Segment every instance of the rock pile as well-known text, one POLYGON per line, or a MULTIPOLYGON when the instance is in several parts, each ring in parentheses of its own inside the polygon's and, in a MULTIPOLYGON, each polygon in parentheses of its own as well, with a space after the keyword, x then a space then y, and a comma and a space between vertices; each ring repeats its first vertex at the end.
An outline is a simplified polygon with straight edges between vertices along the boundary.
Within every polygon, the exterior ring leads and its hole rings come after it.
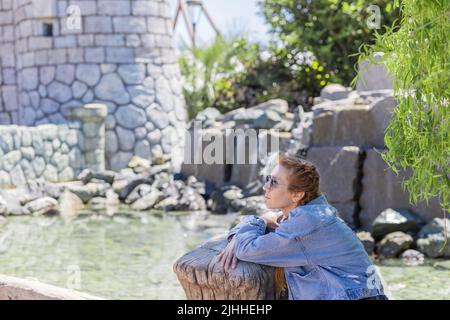
MULTIPOLYGON (((408 176, 408 172, 400 172, 398 176, 387 165, 380 154, 387 151, 384 144, 384 135, 397 102, 391 89, 357 91, 336 84, 332 84, 325 87, 309 112, 305 112, 301 105, 295 110, 289 110, 287 102, 279 99, 271 100, 256 106, 234 110, 222 115, 213 108, 209 108, 198 114, 191 126, 199 125, 203 130, 201 138, 205 138, 196 148, 193 142, 187 148, 193 158, 186 158, 181 172, 187 176, 193 175, 202 180, 214 183, 218 188, 229 184, 244 188, 251 183, 260 182, 262 170, 266 166, 267 159, 266 155, 279 150, 299 155, 315 164, 321 177, 320 188, 330 203, 337 208, 341 217, 355 230, 359 228, 370 231, 374 219, 387 208, 404 208, 417 213, 419 217, 427 221, 444 215, 437 198, 433 198, 427 203, 421 202, 416 205, 410 203, 408 193, 403 190, 400 182, 408 176), (218 159, 221 163, 195 163, 191 160, 196 156, 200 158, 211 149, 212 144, 217 140, 227 141, 227 132, 231 128, 237 134, 238 130, 254 129, 259 137, 258 146, 254 147, 246 140, 235 139, 231 146, 245 154, 246 164, 238 163, 236 157, 230 163, 226 157, 218 159), (263 135, 280 139, 278 145, 264 145, 263 135), (259 147, 266 148, 266 154, 261 154, 259 147), (248 163, 256 158, 256 163, 248 163)), ((225 154, 229 151, 228 144, 224 149, 225 154)), ((376 237, 378 230, 373 230, 376 237)))
POLYGON ((356 233, 363 243, 367 251, 370 255, 374 255, 382 259, 401 257, 406 264, 414 265, 423 263, 425 256, 431 258, 450 258, 450 219, 436 218, 427 223, 413 212, 405 209, 396 209, 388 208, 379 214, 374 221, 372 227, 372 234, 363 231, 356 233), (444 247, 445 239, 449 242, 444 247))

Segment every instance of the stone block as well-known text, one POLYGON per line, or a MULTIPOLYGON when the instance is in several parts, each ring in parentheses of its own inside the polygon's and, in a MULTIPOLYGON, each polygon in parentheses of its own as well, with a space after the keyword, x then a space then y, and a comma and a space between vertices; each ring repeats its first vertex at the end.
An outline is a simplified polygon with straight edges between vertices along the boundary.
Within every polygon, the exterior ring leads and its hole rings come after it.
POLYGON ((22 83, 22 88, 29 91, 37 89, 38 85, 39 78, 38 75, 38 69, 36 68, 28 68, 21 71, 20 75, 20 79, 22 83))
POLYGON ((57 80, 63 83, 71 85, 74 80, 75 76, 75 66, 73 65, 67 64, 65 65, 58 65, 56 69, 56 80, 57 80))
POLYGON ((132 14, 135 16, 141 16, 157 15, 158 13, 158 3, 154 1, 139 0, 135 0, 131 2, 132 6, 132 14))
POLYGON ((116 112, 116 119, 118 123, 124 127, 129 129, 133 129, 144 125, 147 119, 144 111, 143 110, 132 105, 123 106, 118 108, 116 112))
POLYGON ((75 35, 64 35, 66 36, 54 37, 54 44, 55 48, 71 48, 76 47, 77 43, 77 39, 75 35))
POLYGON ((374 54, 375 61, 379 62, 379 64, 373 64, 366 60, 362 62, 359 66, 359 75, 357 79, 356 88, 357 91, 366 91, 388 89, 393 89, 393 78, 389 76, 385 65, 381 63, 384 54, 379 52, 374 54))
POLYGON ((121 77, 126 84, 138 84, 142 83, 145 77, 146 69, 145 65, 141 64, 142 65, 136 64, 125 64, 127 65, 122 65, 118 67, 118 72, 121 77))
POLYGON ((372 124, 370 114, 370 107, 366 105, 355 105, 351 104, 346 106, 338 106, 322 105, 312 107, 313 112, 312 141, 313 145, 318 146, 372 146, 371 142, 372 124))
POLYGON ((51 98, 56 101, 60 103, 64 103, 69 101, 72 97, 72 91, 70 87, 66 85, 56 81, 54 81, 47 87, 48 95, 51 98))
POLYGON ((107 16, 89 16, 84 18, 84 31, 87 33, 112 33, 113 31, 112 25, 112 21, 111 17, 107 16))
POLYGON ((408 193, 401 188, 401 181, 411 175, 406 172, 401 172, 398 177, 386 164, 379 154, 379 152, 384 152, 387 150, 373 150, 371 149, 366 151, 366 156, 363 167, 362 190, 360 201, 361 211, 359 217, 362 225, 365 229, 370 230, 374 219, 383 211, 388 208, 399 209, 408 209, 417 214, 426 221, 428 221, 434 218, 443 216, 443 210, 440 206, 437 198, 432 198, 427 205, 424 201, 420 202, 416 205, 410 204, 408 193))
POLYGON ((106 52, 106 62, 111 63, 133 63, 134 61, 134 49, 130 48, 109 48, 106 52))
POLYGON ((101 74, 100 72, 100 68, 95 64, 81 64, 77 66, 76 71, 76 78, 82 82, 83 82, 89 86, 93 86, 97 84, 100 79, 101 74))
POLYGON ((14 111, 19 109, 17 93, 17 87, 15 86, 5 86, 7 85, 1 87, 3 101, 4 103, 4 109, 7 111, 14 111))
POLYGON ((85 48, 84 51, 84 57, 86 62, 89 63, 104 63, 105 61, 105 57, 104 48, 85 48))
POLYGON ((215 129, 210 129, 204 130, 203 136, 209 140, 205 141, 202 141, 202 135, 194 135, 194 131, 191 129, 185 137, 185 145, 186 145, 184 157, 184 162, 181 168, 181 173, 186 176, 194 176, 198 179, 217 184, 220 184, 227 180, 227 166, 225 163, 225 144, 221 151, 218 147, 218 151, 222 152, 222 155, 217 154, 211 152, 214 145, 215 141, 219 141, 224 139, 223 133, 219 130, 215 129), (213 161, 216 159, 211 159, 211 161, 205 162, 203 157, 204 153, 217 157, 217 161, 213 161))
POLYGON ((97 11, 99 15, 116 16, 126 15, 130 15, 131 11, 131 9, 130 0, 99 0, 97 3, 97 11))
POLYGON ((114 17, 113 19, 114 31, 117 33, 122 33, 139 34, 146 33, 147 31, 146 23, 146 19, 143 17, 114 17))
POLYGON ((359 191, 359 176, 361 156, 362 150, 354 146, 348 146, 344 147, 313 147, 307 150, 307 160, 313 163, 318 171, 320 176, 320 189, 325 195, 330 202, 339 202, 344 203, 350 201, 354 201, 359 191))
POLYGON ((166 34, 167 32, 165 26, 165 19, 162 18, 157 16, 151 16, 147 18, 147 24, 148 32, 152 33, 153 34, 166 34))
POLYGON ((96 34, 95 37, 95 45, 98 46, 106 46, 117 47, 124 46, 125 44, 125 39, 124 35, 116 34, 112 35, 108 35, 96 34))
POLYGON ((118 104, 125 104, 130 102, 130 98, 125 88, 123 83, 118 75, 113 73, 111 74, 107 74, 103 76, 99 84, 95 88, 95 96, 99 99, 108 101, 112 101, 118 104))

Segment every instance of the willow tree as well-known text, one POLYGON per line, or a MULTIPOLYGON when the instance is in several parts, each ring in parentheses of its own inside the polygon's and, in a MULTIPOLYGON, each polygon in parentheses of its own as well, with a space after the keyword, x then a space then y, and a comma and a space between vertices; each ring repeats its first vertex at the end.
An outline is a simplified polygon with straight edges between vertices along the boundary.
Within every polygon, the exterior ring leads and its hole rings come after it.
POLYGON ((380 62, 385 64, 388 70, 394 77, 394 93, 400 103, 394 110, 392 119, 386 131, 385 140, 387 151, 382 153, 382 157, 397 174, 401 169, 408 170, 413 174, 402 182, 403 189, 409 192, 411 202, 415 204, 420 200, 427 200, 436 195, 445 212, 449 211, 450 205, 450 118, 449 95, 450 74, 449 61, 450 48, 449 44, 450 26, 450 0, 413 0, 401 1, 397 0, 394 5, 400 9, 401 23, 396 27, 388 28, 387 32, 376 35, 375 44, 362 47, 360 61, 364 59, 375 60, 371 57, 376 51, 385 53, 380 62))

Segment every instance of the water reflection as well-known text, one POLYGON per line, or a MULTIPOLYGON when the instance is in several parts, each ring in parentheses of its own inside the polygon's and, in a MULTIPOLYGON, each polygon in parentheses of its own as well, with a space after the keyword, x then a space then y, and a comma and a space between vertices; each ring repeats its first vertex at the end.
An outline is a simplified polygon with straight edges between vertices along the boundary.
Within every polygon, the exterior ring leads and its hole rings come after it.
MULTIPOLYGON (((137 213, 121 211, 112 217, 83 212, 70 222, 59 217, 8 217, 8 223, 0 228, 0 273, 20 277, 33 279, 63 287, 69 287, 103 297, 121 299, 185 299, 184 293, 177 280, 172 268, 174 261, 183 254, 210 238, 226 231, 234 219, 236 215, 211 215, 205 212, 188 213, 172 212, 137 213)), ((384 279, 388 284, 393 297, 397 299, 450 299, 450 270, 438 270, 432 266, 433 261, 427 260, 424 266, 410 267, 404 266, 400 260, 388 260, 379 265, 384 279)))
POLYGON ((83 213, 70 222, 60 218, 32 217, 10 217, 8 223, 0 229, 0 273, 34 279, 64 287, 71 286, 75 265, 80 269, 80 288, 74 288, 104 297, 123 299, 184 299, 184 293, 172 271, 172 265, 176 259, 202 242, 219 232, 225 232, 234 216, 216 216, 198 213, 192 214, 159 214, 122 212, 112 217, 83 213))

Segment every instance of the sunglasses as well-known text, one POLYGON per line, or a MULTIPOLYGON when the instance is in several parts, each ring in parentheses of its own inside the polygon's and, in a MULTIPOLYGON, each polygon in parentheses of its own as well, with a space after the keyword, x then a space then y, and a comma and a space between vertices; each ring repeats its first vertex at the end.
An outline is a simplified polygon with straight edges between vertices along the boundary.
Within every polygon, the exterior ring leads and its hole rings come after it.
POLYGON ((273 188, 275 186, 283 185, 277 181, 273 176, 269 175, 268 174, 265 178, 266 183, 269 183, 269 188, 273 188))

